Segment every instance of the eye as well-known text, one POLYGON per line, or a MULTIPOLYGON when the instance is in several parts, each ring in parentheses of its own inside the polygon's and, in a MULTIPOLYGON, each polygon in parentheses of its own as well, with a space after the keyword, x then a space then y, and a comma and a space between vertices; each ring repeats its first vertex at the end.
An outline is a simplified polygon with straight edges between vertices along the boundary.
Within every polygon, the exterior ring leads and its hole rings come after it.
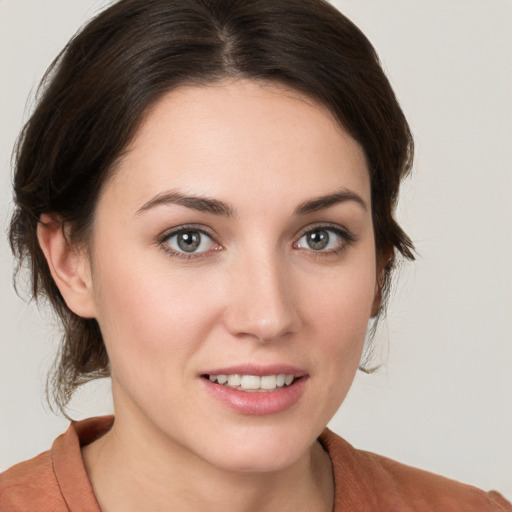
POLYGON ((210 250, 214 250, 217 246, 210 236, 202 230, 187 228, 183 228, 166 236, 162 241, 172 252, 185 255, 189 255, 207 252, 210 250))
POLYGON ((317 252, 336 252, 341 250, 347 245, 355 240, 354 236, 344 230, 337 227, 332 227, 322 226, 317 228, 311 229, 304 233, 294 245, 295 248, 311 250, 317 252))

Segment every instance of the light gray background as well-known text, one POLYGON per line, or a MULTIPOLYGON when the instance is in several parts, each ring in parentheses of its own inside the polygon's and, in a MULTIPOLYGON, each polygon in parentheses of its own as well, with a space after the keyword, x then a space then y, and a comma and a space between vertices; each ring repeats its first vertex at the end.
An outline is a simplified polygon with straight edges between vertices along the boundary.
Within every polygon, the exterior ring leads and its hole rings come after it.
MULTIPOLYGON (((508 0, 339 0, 334 3, 368 35, 378 51, 416 136, 417 156, 413 178, 404 187, 398 217, 415 242, 420 255, 418 261, 403 268, 391 302, 387 321, 382 324, 377 339, 382 367, 374 376, 358 375, 347 400, 329 426, 357 446, 487 489, 495 488, 512 499, 512 198, 512 2, 508 0)), ((14 294, 11 284, 12 259, 4 236, 0 243, 0 470, 49 448, 53 439, 67 428, 67 421, 49 412, 44 400, 44 377, 56 347, 57 336, 50 317, 25 304, 14 294)), ((78 27, 107 3, 99 0, 0 0, 0 221, 3 232, 7 229, 10 205, 10 151, 30 107, 25 103, 49 63, 78 27)), ((76 419, 111 411, 107 381, 86 387, 73 402, 70 412, 76 419)))

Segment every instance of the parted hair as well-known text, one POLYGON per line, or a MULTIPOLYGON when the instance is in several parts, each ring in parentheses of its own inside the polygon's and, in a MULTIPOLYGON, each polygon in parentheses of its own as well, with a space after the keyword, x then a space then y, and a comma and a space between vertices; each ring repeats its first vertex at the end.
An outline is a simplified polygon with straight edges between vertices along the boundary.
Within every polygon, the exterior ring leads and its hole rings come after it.
POLYGON ((377 256, 388 259, 382 289, 384 303, 388 293, 391 274, 398 254, 413 260, 413 245, 394 218, 400 182, 410 171, 413 158, 413 140, 407 122, 371 43, 353 23, 325 0, 120 0, 96 16, 75 35, 50 66, 41 83, 35 108, 19 137, 14 154, 14 209, 9 232, 10 245, 18 263, 15 276, 26 265, 30 273, 32 298, 48 300, 63 326, 62 341, 50 380, 54 403, 63 411, 76 388, 84 382, 109 375, 109 362, 98 323, 95 319, 79 317, 68 308, 53 279, 37 239, 37 227, 43 213, 57 214, 66 226, 69 244, 87 244, 98 196, 116 161, 130 142, 148 109, 166 93, 180 86, 210 84, 226 78, 278 82, 303 93, 328 108, 341 125, 361 145, 367 159, 371 183, 371 205, 377 256))

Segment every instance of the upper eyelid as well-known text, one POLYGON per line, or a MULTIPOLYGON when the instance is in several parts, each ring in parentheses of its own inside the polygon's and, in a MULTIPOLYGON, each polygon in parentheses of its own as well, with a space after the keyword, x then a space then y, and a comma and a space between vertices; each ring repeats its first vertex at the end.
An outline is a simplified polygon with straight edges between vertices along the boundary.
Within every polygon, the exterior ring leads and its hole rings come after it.
POLYGON ((341 225, 333 223, 325 222, 319 222, 305 227, 298 231, 295 237, 299 238, 311 231, 320 230, 322 229, 334 231, 338 233, 342 233, 346 236, 350 237, 354 239, 356 238, 352 231, 348 229, 341 225))
POLYGON ((170 237, 180 233, 184 231, 197 231, 201 233, 206 235, 214 240, 215 240, 216 236, 215 232, 210 228, 200 225, 186 224, 167 229, 159 235, 158 239, 162 242, 170 237))

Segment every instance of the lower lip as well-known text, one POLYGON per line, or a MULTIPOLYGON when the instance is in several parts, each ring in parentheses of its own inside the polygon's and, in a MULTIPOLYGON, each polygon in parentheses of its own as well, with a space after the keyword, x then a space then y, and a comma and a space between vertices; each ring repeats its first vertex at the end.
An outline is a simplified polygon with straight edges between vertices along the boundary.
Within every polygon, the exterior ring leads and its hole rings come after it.
POLYGON ((267 415, 274 414, 285 411, 297 403, 304 392, 307 380, 307 377, 301 377, 288 386, 271 391, 261 392, 246 392, 235 389, 212 382, 204 378, 201 378, 207 390, 217 399, 232 409, 242 414, 249 415, 267 415))

